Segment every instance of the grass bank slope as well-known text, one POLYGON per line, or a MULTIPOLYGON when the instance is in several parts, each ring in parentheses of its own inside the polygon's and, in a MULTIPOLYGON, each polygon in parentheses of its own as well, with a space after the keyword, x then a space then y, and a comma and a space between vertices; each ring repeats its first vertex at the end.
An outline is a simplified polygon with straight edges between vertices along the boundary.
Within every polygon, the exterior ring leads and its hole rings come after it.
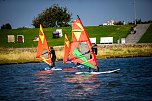
POLYGON ((151 24, 145 33, 139 41, 138 43, 152 43, 152 24, 151 24))
MULTIPOLYGON (((35 42, 32 40, 36 37, 34 36, 38 36, 39 32, 39 28, 35 28, 33 29, 20 29, 4 30, 0 30, 0 47, 11 48, 24 48, 33 47, 37 47, 37 42, 35 42), (7 40, 7 35, 15 35, 15 43, 8 43, 7 40), (17 40, 17 35, 24 35, 24 39, 26 41, 23 43, 18 43, 17 40)), ((119 38, 123 38, 127 36, 129 33, 132 25, 121 25, 119 26, 91 26, 85 27, 88 33, 90 38, 92 37, 96 37, 97 41, 97 43, 98 45, 100 41, 100 37, 113 37, 114 39, 114 43, 116 43, 119 38)), ((55 28, 44 28, 44 32, 46 35, 48 43, 51 46, 59 46, 64 44, 64 37, 60 38, 53 39, 52 37, 52 33, 57 29, 55 28)), ((71 27, 62 27, 63 32, 63 36, 66 33, 71 40, 71 27)))

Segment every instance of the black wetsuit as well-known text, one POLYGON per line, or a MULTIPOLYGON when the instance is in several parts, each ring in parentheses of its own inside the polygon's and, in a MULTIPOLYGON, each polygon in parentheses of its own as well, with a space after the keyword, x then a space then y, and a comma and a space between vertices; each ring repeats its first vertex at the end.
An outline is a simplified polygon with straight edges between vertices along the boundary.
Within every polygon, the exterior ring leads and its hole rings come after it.
MULTIPOLYGON (((92 52, 96 54, 97 56, 97 45, 95 44, 92 48, 92 52)), ((99 67, 97 65, 97 69, 94 70, 94 72, 99 72, 99 67)), ((90 66, 89 69, 89 73, 91 69, 91 68, 90 66)), ((90 60, 92 58, 91 54, 90 56, 90 60)))
POLYGON ((52 49, 51 48, 50 53, 52 56, 52 63, 51 67, 55 67, 56 56, 55 51, 56 50, 52 49))

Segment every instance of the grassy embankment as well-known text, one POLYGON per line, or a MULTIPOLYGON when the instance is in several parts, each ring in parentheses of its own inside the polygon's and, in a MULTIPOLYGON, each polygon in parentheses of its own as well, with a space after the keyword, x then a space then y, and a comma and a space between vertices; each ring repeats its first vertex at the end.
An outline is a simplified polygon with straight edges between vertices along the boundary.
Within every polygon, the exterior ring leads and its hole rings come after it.
MULTIPOLYGON (((39 32, 39 28, 36 28, 32 29, 21 29, 5 30, 0 30, 0 47, 11 48, 28 48, 37 47, 37 42, 35 42, 32 40, 36 37, 34 36, 38 36, 39 32), (7 43, 7 35, 15 35, 15 43, 7 43), (23 43, 18 43, 17 40, 17 35, 24 35, 24 38, 25 42, 23 43)), ((89 37, 96 37, 97 41, 97 45, 98 43, 99 45, 100 37, 113 37, 114 39, 114 43, 116 43, 119 38, 122 38, 127 36, 130 31, 131 25, 125 25, 121 26, 93 26, 85 27, 89 35, 89 37)), ((44 32, 46 35, 48 43, 51 46, 59 46, 64 44, 64 37, 55 39, 52 38, 52 32, 56 30, 55 28, 44 28, 44 32)), ((71 40, 71 27, 64 27, 62 28, 63 32, 63 36, 66 33, 71 40)))
POLYGON ((152 24, 151 24, 144 35, 142 37, 139 41, 139 43, 152 43, 152 24))
MULTIPOLYGON (((33 42, 34 37, 38 35, 39 31, 39 29, 16 29, 14 30, 1 30, 0 33, 1 37, 0 38, 0 64, 15 63, 35 62, 36 62, 40 61, 35 58, 37 42, 33 42), (20 34, 25 36, 25 43, 21 44, 22 43, 7 43, 7 36, 8 34, 12 34, 16 35, 20 34)), ((152 56, 152 44, 131 44, 121 45, 123 44, 118 45, 114 44, 115 45, 98 45, 98 52, 97 59, 106 58, 125 57, 147 56, 152 56)), ((99 43, 100 37, 105 36, 112 36, 114 37, 114 41, 116 44, 116 40, 120 37, 125 37, 129 32, 131 26, 105 26, 101 27, 87 27, 87 31, 88 31, 90 37, 96 37, 97 39, 97 43, 99 43)), ((56 29, 50 28, 49 28, 44 29, 44 30, 46 34, 49 45, 54 46, 56 46, 55 48, 58 60, 62 60, 63 58, 63 46, 58 46, 59 45, 63 45, 63 42, 64 38, 54 39, 52 39, 52 32, 56 29)), ((71 39, 71 28, 69 27, 67 28, 63 28, 63 34, 68 34, 71 39)), ((151 33, 151 31, 147 32, 145 33, 151 33)))

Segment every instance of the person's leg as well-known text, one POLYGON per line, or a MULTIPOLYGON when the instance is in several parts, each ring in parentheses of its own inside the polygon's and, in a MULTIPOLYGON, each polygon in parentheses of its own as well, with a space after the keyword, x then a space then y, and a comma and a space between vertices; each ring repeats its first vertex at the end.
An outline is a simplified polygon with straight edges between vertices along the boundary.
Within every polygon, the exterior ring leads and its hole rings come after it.
POLYGON ((99 72, 99 67, 97 65, 97 72, 99 72))
POLYGON ((91 72, 91 67, 89 67, 89 72, 91 72))
POLYGON ((55 62, 52 62, 52 67, 55 67, 55 62))
POLYGON ((52 60, 52 66, 55 67, 55 63, 56 57, 53 57, 52 60))

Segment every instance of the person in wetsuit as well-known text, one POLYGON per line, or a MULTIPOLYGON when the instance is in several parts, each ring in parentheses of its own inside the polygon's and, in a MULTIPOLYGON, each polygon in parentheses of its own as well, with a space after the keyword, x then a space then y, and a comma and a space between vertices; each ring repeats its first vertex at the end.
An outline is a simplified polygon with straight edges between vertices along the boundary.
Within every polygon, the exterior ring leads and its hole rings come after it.
MULTIPOLYGON (((97 50, 98 52, 97 48, 97 44, 96 44, 92 46, 92 52, 97 55, 97 50)), ((99 72, 99 67, 97 65, 97 68, 92 71, 96 72, 99 72)), ((91 71, 91 67, 89 67, 89 73, 91 71)), ((92 58, 91 54, 90 56, 90 60, 92 58)))
POLYGON ((55 67, 56 56, 55 51, 52 46, 51 48, 50 46, 50 54, 52 58, 52 62, 51 66, 52 68, 55 67))

